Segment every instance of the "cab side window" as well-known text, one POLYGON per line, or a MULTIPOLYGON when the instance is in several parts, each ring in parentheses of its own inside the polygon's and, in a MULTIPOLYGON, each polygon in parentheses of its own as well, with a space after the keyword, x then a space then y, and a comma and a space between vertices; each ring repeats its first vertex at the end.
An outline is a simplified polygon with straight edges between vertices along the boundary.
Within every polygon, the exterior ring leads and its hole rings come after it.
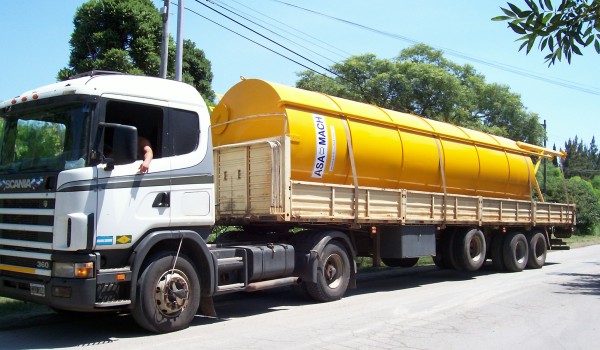
MULTIPOLYGON (((106 105, 105 120, 108 123, 114 123, 133 126, 137 128, 138 134, 138 138, 143 137, 149 140, 154 154, 154 159, 164 157, 165 153, 163 141, 164 135, 163 121, 164 119, 164 109, 160 107, 136 103, 120 101, 108 101, 106 105)), ((104 137, 104 150, 105 154, 111 154, 110 145, 112 145, 112 130, 107 127, 104 137)))
POLYGON ((168 155, 172 155, 175 156, 190 153, 196 149, 198 145, 200 136, 198 115, 194 112, 176 109, 171 109, 169 112, 169 128, 170 132, 171 148, 168 155))

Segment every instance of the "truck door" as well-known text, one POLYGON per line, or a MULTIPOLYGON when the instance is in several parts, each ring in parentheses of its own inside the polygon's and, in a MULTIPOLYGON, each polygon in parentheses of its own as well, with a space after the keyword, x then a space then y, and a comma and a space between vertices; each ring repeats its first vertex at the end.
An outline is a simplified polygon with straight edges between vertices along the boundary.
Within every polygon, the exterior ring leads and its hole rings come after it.
MULTIPOLYGON (((135 126, 138 131, 138 137, 142 136, 149 140, 154 154, 148 172, 143 174, 139 172, 141 158, 130 164, 115 164, 113 169, 106 168, 105 163, 98 165, 98 200, 96 248, 127 248, 145 233, 154 228, 168 227, 170 223, 170 208, 168 201, 171 188, 170 177, 170 161, 168 157, 163 157, 164 149, 163 141, 166 137, 166 132, 163 128, 167 107, 158 105, 156 101, 151 101, 152 105, 142 99, 129 97, 127 101, 112 99, 105 100, 105 122, 135 126)), ((103 140, 105 157, 111 157, 111 130, 106 128, 103 140)))
POLYGON ((177 227, 188 227, 192 226, 195 231, 207 236, 211 225, 214 224, 214 208, 213 160, 210 148, 210 134, 207 110, 194 111, 183 109, 187 106, 171 105, 168 114, 168 152, 171 163, 171 175, 172 185, 170 197, 171 213, 171 225, 177 227))

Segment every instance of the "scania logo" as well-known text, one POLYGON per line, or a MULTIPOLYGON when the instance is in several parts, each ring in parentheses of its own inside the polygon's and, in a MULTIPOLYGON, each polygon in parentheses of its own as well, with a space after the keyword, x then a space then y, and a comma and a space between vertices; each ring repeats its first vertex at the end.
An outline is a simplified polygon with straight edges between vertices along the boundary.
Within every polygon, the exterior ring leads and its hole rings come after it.
POLYGON ((4 191, 12 189, 29 189, 34 190, 38 189, 43 186, 44 182, 44 178, 40 176, 40 177, 25 178, 19 179, 0 179, 0 189, 4 191))

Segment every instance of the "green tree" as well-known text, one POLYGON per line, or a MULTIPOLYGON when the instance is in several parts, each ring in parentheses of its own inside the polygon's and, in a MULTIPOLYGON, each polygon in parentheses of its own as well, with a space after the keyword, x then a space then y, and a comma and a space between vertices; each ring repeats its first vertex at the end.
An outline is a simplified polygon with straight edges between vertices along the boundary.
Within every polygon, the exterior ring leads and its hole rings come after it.
MULTIPOLYGON (((150 0, 90 0, 77 9, 74 19, 75 28, 70 39, 71 52, 68 67, 61 69, 58 74, 58 80, 65 80, 74 75, 93 70, 108 70, 141 75, 158 76, 160 65, 160 46, 162 38, 162 16, 150 0)), ((183 63, 183 79, 193 85, 209 102, 215 98, 211 85, 212 78, 211 65, 201 50, 192 42, 188 40, 184 41, 183 63)), ((175 46, 170 39, 169 56, 169 76, 174 77, 175 46)))
POLYGON ((540 144, 544 136, 544 131, 538 121, 537 115, 526 111, 521 101, 520 96, 511 92, 508 87, 497 84, 487 84, 484 77, 469 65, 458 65, 444 58, 443 53, 423 44, 419 44, 404 50, 394 59, 379 59, 373 54, 354 56, 334 65, 330 69, 338 75, 331 79, 310 71, 300 72, 296 86, 303 88, 353 100, 374 104, 384 108, 421 115, 434 119, 488 132, 531 143, 540 144))
MULTIPOLYGON (((594 229, 600 221, 600 206, 597 186, 600 186, 600 177, 590 182, 585 180, 578 176, 565 179, 559 168, 555 167, 552 163, 548 163, 547 180, 547 188, 544 194, 544 199, 549 202, 570 203, 574 203, 576 207, 577 222, 576 233, 581 234, 588 234, 593 233, 594 229)), ((537 181, 541 184, 542 178, 541 170, 537 175, 537 181)))
POLYGON ((565 150, 567 153, 567 157, 561 162, 564 169, 565 175, 568 179, 574 176, 579 176, 589 181, 596 173, 600 172, 600 164, 597 163, 600 156, 598 149, 595 143, 595 138, 593 138, 589 146, 585 145, 576 135, 576 137, 565 142, 565 150))
MULTIPOLYGON (((215 98, 215 94, 211 86, 213 75, 210 61, 205 56, 204 52, 196 47, 195 43, 190 40, 183 40, 182 75, 183 81, 195 87, 207 101, 212 102, 215 98)), ((174 57, 169 67, 174 67, 174 57)), ((175 52, 174 47, 173 49, 168 52, 175 52)))
POLYGON ((591 183, 577 176, 567 179, 567 187, 572 201, 577 205, 577 231, 583 234, 589 234, 593 232, 593 228, 600 220, 600 205, 591 183))
POLYGON ((546 61, 551 65, 565 57, 570 64, 573 54, 582 55, 581 48, 594 44, 595 51, 600 54, 600 0, 561 0, 557 8, 551 0, 524 0, 527 6, 522 8, 512 3, 507 3, 509 8, 501 8, 505 15, 499 16, 492 19, 498 21, 507 21, 509 27, 516 33, 522 35, 518 40, 522 42, 519 51, 525 48, 528 54, 537 41, 539 50, 549 52, 545 57, 546 61))
POLYGON ((597 197, 600 199, 600 175, 594 175, 591 181, 590 182, 592 186, 597 197))

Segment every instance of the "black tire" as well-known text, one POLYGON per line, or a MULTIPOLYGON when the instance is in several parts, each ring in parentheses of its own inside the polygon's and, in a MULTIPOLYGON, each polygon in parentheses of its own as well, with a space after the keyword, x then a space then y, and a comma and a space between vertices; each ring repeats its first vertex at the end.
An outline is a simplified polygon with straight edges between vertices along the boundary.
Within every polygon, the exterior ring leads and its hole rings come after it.
POLYGON ((484 234, 478 229, 471 229, 465 232, 458 233, 455 238, 454 247, 454 255, 457 266, 461 269, 469 271, 477 271, 485 263, 486 257, 486 243, 484 234))
POLYGON ((137 297, 132 314, 136 322, 143 328, 156 333, 164 333, 176 331, 187 328, 194 318, 200 303, 200 282, 196 271, 189 259, 184 255, 178 256, 174 269, 173 265, 175 256, 170 254, 154 256, 143 271, 137 282, 137 297))
POLYGON ((451 232, 446 232, 442 238, 442 245, 441 250, 442 254, 441 258, 444 266, 449 269, 453 269, 458 270, 460 269, 456 262, 455 257, 454 250, 455 232, 449 231, 451 232))
POLYGON ((491 254, 492 264, 495 270, 502 271, 506 270, 505 269, 503 255, 503 248, 505 236, 503 233, 499 232, 493 236, 491 244, 491 254))
POLYGON ((524 234, 517 232, 513 232, 506 237, 503 244, 503 258, 505 270, 512 272, 520 272, 527 266, 529 251, 527 240, 524 234))
POLYGON ((310 297, 317 301, 324 302, 339 300, 345 293, 349 284, 350 272, 350 264, 347 252, 341 244, 335 241, 330 241, 324 248, 319 257, 320 261, 317 273, 317 283, 305 282, 306 291, 310 297))
POLYGON ((529 251, 529 255, 527 263, 527 268, 534 269, 538 269, 542 268, 545 263, 547 252, 547 246, 546 241, 544 235, 540 232, 532 232, 526 235, 528 243, 529 251))
POLYGON ((381 259, 384 264, 389 267, 399 267, 408 268, 413 267, 418 263, 419 259, 418 257, 413 257, 415 258, 383 258, 381 259))

